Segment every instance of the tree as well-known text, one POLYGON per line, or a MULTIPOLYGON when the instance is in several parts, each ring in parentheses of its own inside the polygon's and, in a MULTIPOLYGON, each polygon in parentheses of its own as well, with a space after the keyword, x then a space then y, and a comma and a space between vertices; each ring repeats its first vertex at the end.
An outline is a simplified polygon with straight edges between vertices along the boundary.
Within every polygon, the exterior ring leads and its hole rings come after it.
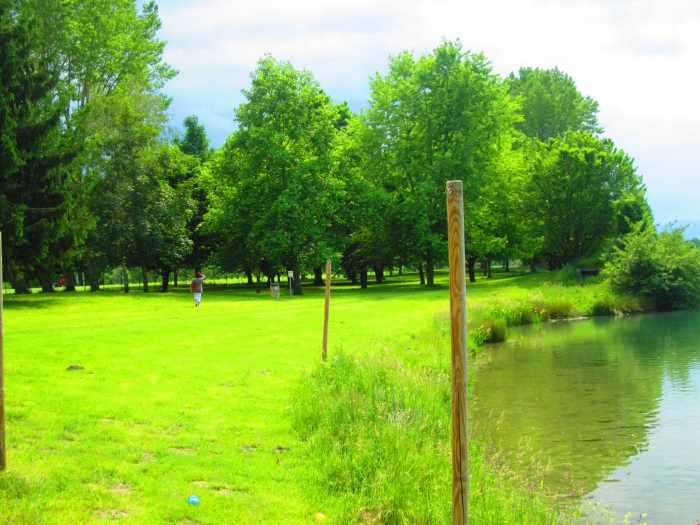
POLYGON ((643 197, 643 188, 630 159, 624 152, 616 150, 611 141, 598 139, 588 133, 569 133, 559 138, 551 139, 541 147, 535 160, 534 172, 526 190, 527 211, 532 225, 531 235, 541 239, 542 257, 552 262, 552 266, 571 263, 581 258, 593 255, 602 245, 604 241, 615 234, 619 217, 622 212, 617 205, 633 192, 643 197))
POLYGON ((578 91, 572 78, 557 68, 545 70, 537 68, 521 68, 517 76, 513 73, 507 78, 506 85, 510 95, 521 101, 523 120, 517 126, 526 136, 537 139, 542 142, 569 132, 603 133, 597 122, 598 103, 590 97, 585 97, 578 91))
POLYGON ((187 226, 192 244, 192 249, 183 261, 185 265, 194 268, 196 272, 210 257, 216 242, 216 236, 210 232, 206 232, 204 227, 200 228, 203 223, 207 208, 207 193, 199 175, 203 163, 212 158, 213 150, 209 148, 210 141, 206 133, 205 127, 201 124, 196 116, 185 117, 183 123, 185 130, 184 135, 175 137, 173 143, 184 153, 198 161, 197 166, 186 175, 186 180, 177 181, 179 185, 185 182, 193 199, 194 207, 193 214, 187 226))
POLYGON ((177 171, 188 170, 186 159, 178 158, 184 155, 176 148, 170 148, 162 142, 162 131, 167 118, 165 112, 170 100, 137 84, 119 88, 114 97, 117 103, 97 104, 92 110, 99 114, 99 128, 104 134, 98 135, 105 160, 93 193, 93 210, 100 219, 98 226, 98 239, 103 251, 114 266, 140 266, 143 275, 144 291, 148 292, 148 270, 158 268, 168 270, 182 260, 191 247, 186 232, 186 225, 191 215, 191 207, 187 195, 170 186, 170 182, 179 178, 177 171))
POLYGON ((313 267, 319 255, 329 256, 330 249, 326 237, 341 201, 344 184, 334 174, 333 147, 337 132, 338 110, 308 71, 296 71, 291 64, 277 61, 269 55, 259 61, 257 69, 251 76, 252 88, 243 91, 246 99, 234 112, 239 129, 230 137, 223 151, 224 159, 218 164, 225 169, 216 174, 220 181, 215 211, 211 215, 222 235, 229 239, 238 239, 258 276, 264 260, 273 265, 282 265, 294 271, 294 294, 301 294, 300 272, 303 267, 313 267))
POLYGON ((185 129, 184 135, 180 136, 176 136, 173 142, 177 146, 185 153, 198 158, 202 161, 206 161, 212 151, 209 148, 210 141, 206 133, 204 125, 200 124, 198 117, 193 115, 185 118, 183 122, 185 129))
POLYGON ((53 55, 42 48, 37 31, 37 21, 20 1, 0 0, 0 218, 2 226, 6 265, 5 270, 18 293, 27 293, 28 289, 24 280, 28 272, 35 270, 48 252, 51 239, 60 228, 66 207, 65 191, 69 178, 61 168, 71 153, 58 146, 61 140, 59 114, 55 90, 58 80, 58 72, 51 68, 53 55))
POLYGON ((88 269, 92 290, 98 289, 99 260, 104 260, 94 245, 85 245, 88 239, 96 239, 92 232, 98 218, 89 215, 89 199, 95 179, 92 175, 93 165, 101 162, 103 153, 95 144, 96 122, 91 107, 94 101, 107 98, 113 103, 121 99, 111 97, 124 83, 136 83, 157 89, 177 73, 161 59, 165 43, 157 38, 156 34, 160 26, 157 7, 154 1, 145 1, 140 15, 133 0, 27 0, 22 7, 37 20, 38 35, 42 48, 50 50, 52 68, 57 72, 58 80, 55 90, 61 113, 62 140, 55 147, 66 149, 67 144, 80 144, 81 148, 74 148, 76 158, 64 168, 70 182, 64 194, 65 202, 60 228, 53 228, 51 248, 39 266, 44 274, 49 274, 54 267, 60 267, 66 278, 66 290, 74 289, 74 268, 88 269))
POLYGON ((446 219, 444 211, 444 193, 446 180, 459 179, 464 181, 466 203, 476 202, 487 181, 494 177, 502 155, 511 150, 513 123, 517 120, 516 107, 503 88, 501 80, 491 72, 490 65, 484 56, 462 51, 460 41, 443 43, 431 53, 416 60, 406 51, 390 60, 389 71, 386 76, 377 75, 371 82, 371 108, 361 116, 369 129, 366 174, 393 195, 396 208, 398 246, 403 246, 414 260, 426 263, 428 287, 433 285, 433 268, 437 259, 444 259, 446 250, 446 219))

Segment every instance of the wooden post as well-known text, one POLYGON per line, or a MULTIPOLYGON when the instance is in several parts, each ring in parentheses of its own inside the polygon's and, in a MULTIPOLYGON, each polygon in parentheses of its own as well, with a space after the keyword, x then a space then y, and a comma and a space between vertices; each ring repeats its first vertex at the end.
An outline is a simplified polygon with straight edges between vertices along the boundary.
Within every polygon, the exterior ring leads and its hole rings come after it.
POLYGON ((463 185, 461 181, 447 181, 448 252, 450 293, 452 383, 452 458, 453 470, 452 525, 468 525, 468 442, 467 351, 466 294, 464 227, 463 185))
POLYGON ((7 469, 6 454, 5 412, 4 389, 4 365, 3 316, 3 310, 4 292, 2 268, 2 235, 0 232, 0 471, 7 469))
POLYGON ((322 358, 323 362, 327 362, 327 353, 328 331, 329 316, 330 296, 331 274, 331 269, 332 265, 331 260, 327 260, 326 267, 325 299, 324 325, 323 338, 323 347, 322 358))

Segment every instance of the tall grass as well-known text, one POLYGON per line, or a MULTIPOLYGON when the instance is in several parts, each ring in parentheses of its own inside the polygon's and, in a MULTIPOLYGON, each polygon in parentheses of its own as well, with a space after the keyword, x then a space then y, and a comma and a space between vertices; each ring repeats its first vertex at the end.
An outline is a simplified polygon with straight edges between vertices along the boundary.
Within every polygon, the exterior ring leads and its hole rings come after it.
MULTIPOLYGON (((377 356, 358 358, 341 353, 333 357, 328 364, 320 365, 302 378, 295 393, 292 408, 292 425, 304 443, 305 453, 315 465, 313 478, 309 480, 307 491, 319 504, 331 509, 327 513, 334 523, 419 524, 445 524, 451 521, 451 440, 450 375, 447 365, 408 367, 385 352, 377 356)), ((488 525, 577 523, 576 517, 563 515, 555 509, 554 503, 537 482, 517 480, 497 462, 486 440, 473 435, 470 441, 470 516, 475 524, 488 525)))

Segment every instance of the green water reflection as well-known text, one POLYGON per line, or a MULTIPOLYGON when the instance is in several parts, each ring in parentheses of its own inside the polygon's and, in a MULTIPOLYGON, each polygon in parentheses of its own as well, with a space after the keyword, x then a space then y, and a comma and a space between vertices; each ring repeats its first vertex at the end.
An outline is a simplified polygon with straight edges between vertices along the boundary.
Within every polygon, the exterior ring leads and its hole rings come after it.
MULTIPOLYGON (((666 454, 691 458, 700 458, 700 438, 685 440, 687 450, 664 450, 664 446, 655 446, 649 451, 650 438, 664 422, 663 410, 685 413, 697 429, 700 412, 700 312, 681 312, 565 322, 539 327, 526 327, 509 333, 510 342, 486 347, 477 367, 474 395, 472 399, 472 424, 490 425, 492 435, 501 446, 514 469, 524 470, 532 453, 523 453, 522 438, 530 439, 532 451, 541 451, 552 461, 553 471, 545 480, 549 486, 563 491, 568 484, 560 482, 568 473, 588 491, 604 485, 607 478, 646 454, 666 454), (501 416, 502 420, 496 429, 492 423, 501 416)), ((656 472, 662 481, 653 489, 661 499, 664 493, 682 494, 688 487, 664 486, 664 474, 656 472)), ((695 472, 684 483, 691 483, 696 501, 700 472, 695 472)), ((625 487, 616 486, 618 497, 624 499, 625 487)), ((654 464, 665 464, 661 456, 654 464)), ((647 503, 645 511, 656 505, 647 503)))

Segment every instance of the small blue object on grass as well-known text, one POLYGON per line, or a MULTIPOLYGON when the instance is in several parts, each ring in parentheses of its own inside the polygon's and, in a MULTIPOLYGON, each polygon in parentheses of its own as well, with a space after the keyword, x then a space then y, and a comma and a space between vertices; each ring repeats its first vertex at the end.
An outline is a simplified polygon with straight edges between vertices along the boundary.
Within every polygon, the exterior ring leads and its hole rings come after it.
POLYGON ((199 504, 199 499, 197 495, 190 495, 187 499, 187 500, 191 505, 195 505, 199 504))

